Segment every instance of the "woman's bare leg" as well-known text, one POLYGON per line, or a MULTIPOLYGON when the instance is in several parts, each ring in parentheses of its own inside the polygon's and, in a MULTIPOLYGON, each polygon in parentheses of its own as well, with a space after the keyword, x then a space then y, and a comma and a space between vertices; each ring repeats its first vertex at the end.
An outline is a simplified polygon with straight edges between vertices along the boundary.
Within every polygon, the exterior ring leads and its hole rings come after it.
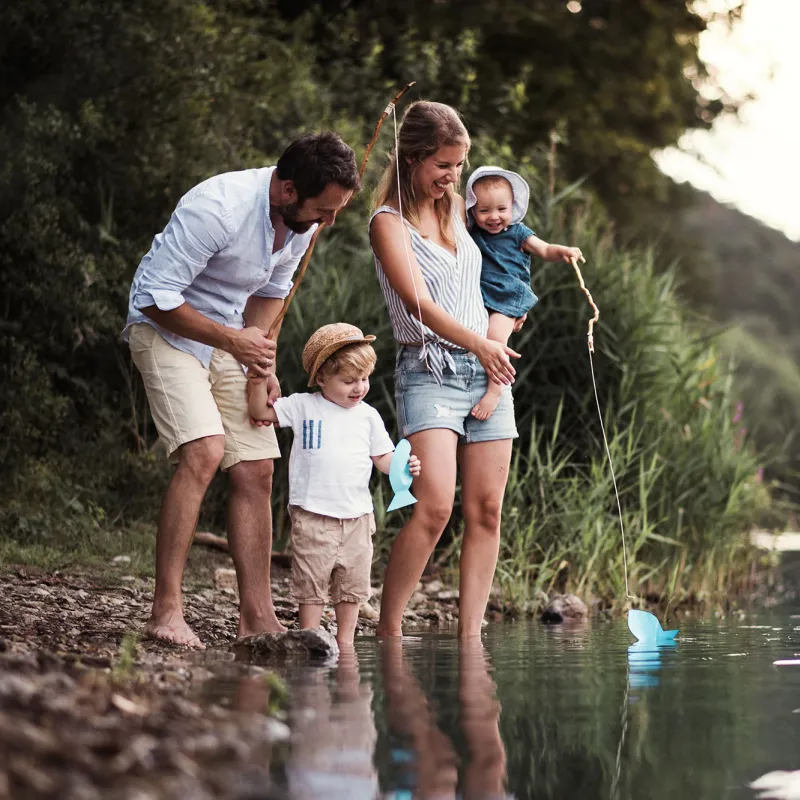
POLYGON ((458 436, 453 430, 439 428, 409 435, 412 451, 422 462, 422 474, 414 480, 412 491, 418 501, 413 507, 412 517, 398 535, 393 545, 384 581, 379 622, 376 632, 377 636, 400 636, 403 613, 428 560, 452 513, 456 480, 456 456, 458 436))
POLYGON ((495 571, 499 549, 502 503, 508 476, 513 439, 495 441, 466 444, 459 447, 458 458, 461 471, 462 505, 465 527, 460 560, 459 637, 479 635, 495 571))
MULTIPOLYGON (((480 420, 487 420, 495 410, 500 400, 502 386, 490 380, 486 392, 483 397, 472 409, 472 415, 480 420)), ((505 316, 499 313, 490 313, 487 338, 506 345, 514 328, 516 320, 505 316)))

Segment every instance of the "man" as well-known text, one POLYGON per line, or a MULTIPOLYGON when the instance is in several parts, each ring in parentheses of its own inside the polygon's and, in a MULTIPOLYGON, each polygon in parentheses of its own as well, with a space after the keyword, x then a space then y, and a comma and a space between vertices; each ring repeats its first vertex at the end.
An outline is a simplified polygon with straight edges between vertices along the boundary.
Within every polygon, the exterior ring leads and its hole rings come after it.
POLYGON ((176 468, 165 494, 158 521, 155 590, 152 612, 145 630, 150 637, 202 649, 202 643, 184 620, 181 595, 182 576, 204 494, 218 467, 229 472, 228 539, 237 574, 240 599, 239 636, 283 629, 274 613, 269 578, 272 530, 270 504, 273 459, 280 456, 274 428, 249 424, 244 367, 268 378, 270 400, 281 392, 274 371, 277 344, 266 335, 291 287, 291 279, 318 223, 331 224, 360 184, 353 151, 335 133, 309 134, 290 145, 273 167, 221 174, 198 185, 182 198, 163 232, 157 235, 134 275, 125 332, 135 364, 142 375, 155 424, 176 468))

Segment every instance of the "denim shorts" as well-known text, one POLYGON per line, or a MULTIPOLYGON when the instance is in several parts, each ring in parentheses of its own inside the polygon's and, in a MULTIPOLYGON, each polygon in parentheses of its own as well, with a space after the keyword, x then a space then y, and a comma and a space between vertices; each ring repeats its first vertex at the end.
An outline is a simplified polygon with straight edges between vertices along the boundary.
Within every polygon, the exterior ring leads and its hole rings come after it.
POLYGON ((497 408, 487 420, 481 421, 471 415, 471 410, 485 394, 488 384, 487 374, 477 358, 469 352, 456 352, 452 353, 456 368, 456 374, 446 368, 441 387, 427 367, 424 360, 419 360, 420 348, 402 344, 397 355, 395 375, 395 393, 399 433, 403 437, 426 430, 441 428, 450 429, 457 433, 461 443, 482 442, 517 438, 518 434, 515 422, 511 386, 504 386, 497 408))

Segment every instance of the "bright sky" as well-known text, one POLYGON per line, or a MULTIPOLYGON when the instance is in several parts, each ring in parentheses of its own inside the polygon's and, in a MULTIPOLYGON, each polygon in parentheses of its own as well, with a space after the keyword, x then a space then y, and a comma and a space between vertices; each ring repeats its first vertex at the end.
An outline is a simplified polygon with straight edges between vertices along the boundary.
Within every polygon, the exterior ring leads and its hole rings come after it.
MULTIPOLYGON (((719 119, 710 132, 696 131, 683 137, 678 148, 671 148, 659 154, 656 160, 663 171, 679 181, 687 180, 699 188, 784 232, 792 238, 800 240, 800 0, 746 0, 743 17, 732 31, 723 23, 711 27, 701 37, 701 58, 717 71, 719 81, 727 92, 736 97, 751 92, 758 97, 745 105, 738 118, 719 119)), ((729 0, 701 0, 696 7, 724 8, 731 4, 729 0)))

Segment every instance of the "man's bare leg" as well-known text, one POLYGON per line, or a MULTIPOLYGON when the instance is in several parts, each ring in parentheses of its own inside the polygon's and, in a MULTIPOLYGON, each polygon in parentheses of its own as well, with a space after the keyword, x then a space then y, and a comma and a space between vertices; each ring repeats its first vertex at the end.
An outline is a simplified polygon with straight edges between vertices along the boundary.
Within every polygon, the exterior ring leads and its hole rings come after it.
POLYGON ((272 485, 273 463, 269 458, 255 461, 241 461, 230 468, 227 527, 229 544, 237 575, 240 603, 239 637, 268 632, 285 632, 285 627, 277 620, 271 594, 270 574, 272 535, 272 524, 270 498, 272 485))
POLYGON ((199 648, 205 647, 184 620, 182 604, 182 578, 186 560, 197 523, 202 500, 223 456, 224 448, 224 436, 209 436, 181 445, 179 462, 165 493, 159 517, 156 545, 156 576, 153 606, 150 618, 145 627, 145 636, 176 644, 199 648))
MULTIPOLYGON (((480 420, 487 420, 495 410, 500 400, 503 386, 490 380, 486 392, 483 397, 473 408, 471 412, 473 416, 480 420)), ((507 345, 510 336, 514 329, 516 320, 495 312, 491 312, 489 318, 487 338, 507 345)))

